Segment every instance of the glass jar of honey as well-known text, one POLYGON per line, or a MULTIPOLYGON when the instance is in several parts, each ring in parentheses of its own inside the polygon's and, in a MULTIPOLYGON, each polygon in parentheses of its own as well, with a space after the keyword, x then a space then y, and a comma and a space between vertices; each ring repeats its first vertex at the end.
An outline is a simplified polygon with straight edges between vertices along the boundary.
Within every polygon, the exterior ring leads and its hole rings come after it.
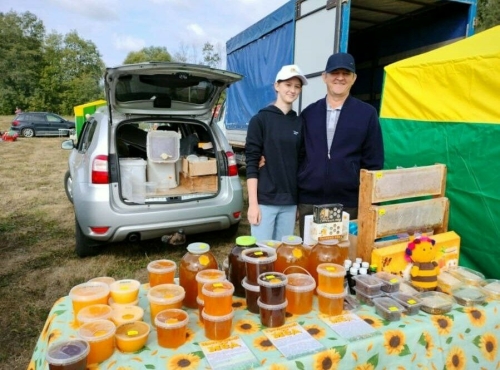
POLYGON ((308 269, 308 251, 302 244, 302 238, 298 236, 291 235, 282 237, 282 244, 276 249, 277 259, 275 263, 275 271, 283 273, 286 269, 288 273, 298 273, 303 272, 308 269), (293 267, 299 267, 295 272, 293 267))
POLYGON ((349 251, 349 247, 346 243, 341 244, 338 240, 334 239, 330 240, 323 240, 318 242, 312 249, 309 258, 309 265, 308 269, 309 273, 313 276, 318 285, 318 275, 317 268, 319 264, 326 263, 332 263, 340 265, 343 265, 344 261, 348 258, 349 251))
POLYGON ((242 260, 241 256, 241 252, 246 249, 256 247, 256 238, 251 236, 241 236, 236 239, 236 245, 232 249, 228 257, 228 279, 233 285, 235 290, 234 295, 241 297, 245 297, 245 290, 241 284, 242 280, 246 277, 246 272, 245 261, 242 260))
POLYGON ((185 289, 185 296, 183 302, 183 306, 190 308, 197 308, 198 306, 196 299, 198 295, 198 283, 196 280, 196 276, 198 272, 206 269, 218 269, 218 264, 216 259, 210 251, 210 246, 206 243, 197 242, 189 244, 187 248, 188 252, 181 258, 179 269, 179 284, 185 289))

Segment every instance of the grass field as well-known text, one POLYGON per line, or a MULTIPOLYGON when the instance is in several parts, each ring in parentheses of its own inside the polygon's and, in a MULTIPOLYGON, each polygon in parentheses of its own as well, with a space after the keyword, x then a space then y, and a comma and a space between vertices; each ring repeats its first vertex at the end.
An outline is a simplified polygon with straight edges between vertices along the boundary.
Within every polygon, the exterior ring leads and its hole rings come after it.
MULTIPOLYGON (((147 283, 146 265, 149 261, 160 258, 167 258, 179 261, 186 251, 185 246, 171 247, 164 245, 159 239, 135 244, 127 243, 118 243, 107 247, 96 257, 81 259, 74 254, 74 216, 72 204, 66 198, 63 185, 63 177, 66 170, 69 152, 61 149, 62 138, 20 138, 14 142, 0 142, 0 191, 2 202, 0 217, 0 260, 4 261, 0 274, 0 326, 3 330, 0 340, 0 369, 14 370, 27 368, 34 347, 52 305, 59 297, 67 295, 72 286, 98 276, 110 276, 116 279, 131 278, 147 283)), ((234 245, 234 238, 224 238, 218 233, 189 236, 187 242, 201 241, 209 244, 220 264, 234 245)), ((7 131, 14 116, 0 116, 0 131, 7 131)), ((246 210, 237 235, 245 235, 249 232, 246 210)))

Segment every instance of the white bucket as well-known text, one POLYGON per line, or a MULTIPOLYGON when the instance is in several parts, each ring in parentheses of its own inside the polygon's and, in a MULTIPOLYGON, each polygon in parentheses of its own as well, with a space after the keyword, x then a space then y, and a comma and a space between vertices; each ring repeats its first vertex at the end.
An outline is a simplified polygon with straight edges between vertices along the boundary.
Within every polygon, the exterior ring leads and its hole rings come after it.
POLYGON ((124 198, 140 203, 144 203, 145 196, 146 168, 147 162, 141 158, 120 158, 119 162, 120 164, 120 177, 122 194, 124 198))

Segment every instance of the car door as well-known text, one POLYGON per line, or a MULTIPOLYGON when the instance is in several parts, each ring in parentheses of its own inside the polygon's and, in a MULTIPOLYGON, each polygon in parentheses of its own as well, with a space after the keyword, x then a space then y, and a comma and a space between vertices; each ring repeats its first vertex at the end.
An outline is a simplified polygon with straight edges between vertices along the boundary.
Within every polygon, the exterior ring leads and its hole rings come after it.
POLYGON ((71 174, 73 181, 73 187, 77 184, 88 183, 90 182, 90 174, 88 170, 88 165, 90 161, 89 157, 91 153, 88 150, 92 142, 97 125, 96 120, 92 120, 85 123, 79 138, 76 148, 72 152, 69 158, 69 165, 71 174))
POLYGON ((49 134, 50 132, 50 123, 46 118, 44 113, 32 113, 30 116, 33 125, 37 136, 45 136, 49 134))
POLYGON ((46 119, 48 123, 47 128, 48 126, 48 134, 53 135, 57 135, 59 134, 59 130, 63 130, 61 134, 65 135, 68 133, 64 130, 67 130, 68 129, 66 121, 61 117, 55 114, 46 114, 46 119))

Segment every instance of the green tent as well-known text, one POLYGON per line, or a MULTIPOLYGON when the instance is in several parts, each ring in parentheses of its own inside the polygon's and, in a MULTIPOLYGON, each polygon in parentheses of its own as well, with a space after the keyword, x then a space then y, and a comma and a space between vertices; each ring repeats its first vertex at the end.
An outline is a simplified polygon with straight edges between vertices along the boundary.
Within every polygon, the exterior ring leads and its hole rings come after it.
POLYGON ((385 168, 420 166, 443 163, 448 169, 446 195, 450 201, 450 215, 449 230, 455 231, 461 238, 461 252, 459 264, 480 271, 488 278, 500 279, 500 25, 473 36, 423 54, 394 63, 385 67, 385 76, 380 115, 384 138, 386 157, 385 168))

